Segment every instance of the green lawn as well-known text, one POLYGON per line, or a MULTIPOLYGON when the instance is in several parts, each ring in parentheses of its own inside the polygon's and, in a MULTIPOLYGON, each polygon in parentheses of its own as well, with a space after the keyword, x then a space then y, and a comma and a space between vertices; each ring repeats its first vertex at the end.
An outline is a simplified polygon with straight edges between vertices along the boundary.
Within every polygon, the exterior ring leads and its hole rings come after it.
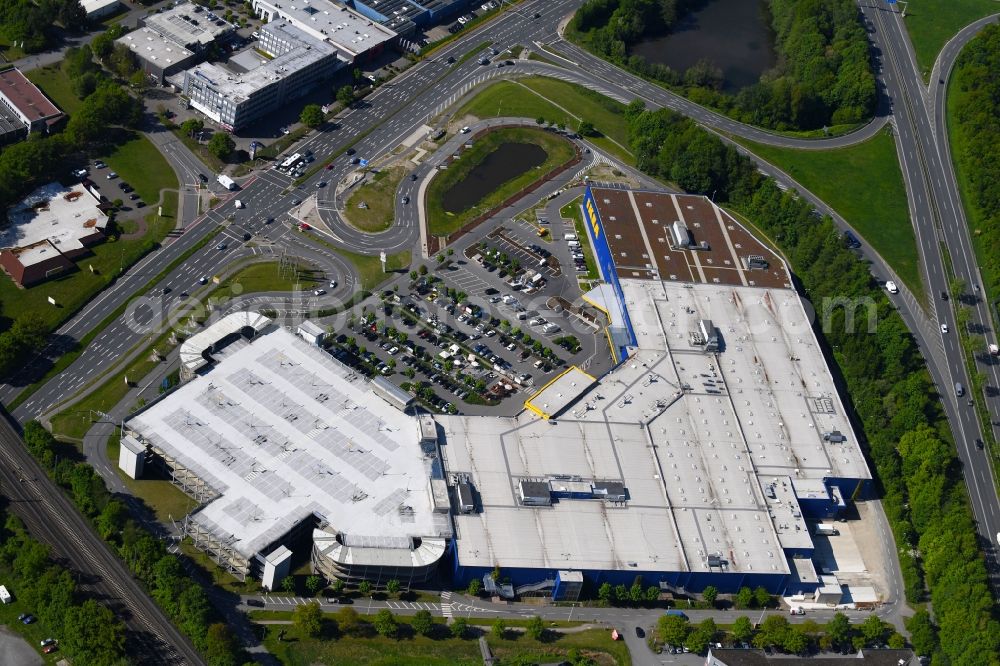
MULTIPOLYGON (((574 220, 574 229, 583 249, 584 257, 588 271, 586 275, 576 274, 578 278, 585 278, 592 281, 599 278, 597 267, 590 244, 590 237, 584 226, 581 210, 582 196, 560 208, 560 217, 574 220)), ((569 265, 564 268, 565 273, 570 271, 574 268, 569 265)))
POLYGON ((405 250, 398 253, 387 255, 386 268, 387 273, 383 273, 379 257, 359 254, 338 248, 335 248, 338 253, 352 263, 359 277, 361 290, 371 291, 390 277, 389 273, 408 269, 411 262, 411 251, 405 250))
MULTIPOLYGON (((359 636, 342 636, 335 639, 298 639, 293 627, 286 625, 267 625, 263 645, 286 666, 311 666, 315 664, 361 664, 385 666, 472 666, 482 663, 478 643, 474 638, 456 639, 450 637, 430 638, 413 634, 407 625, 410 618, 397 615, 403 638, 386 638, 369 631, 359 636), (285 640, 278 641, 278 632, 285 630, 285 640)), ((577 633, 553 635, 552 640, 536 641, 511 631, 502 640, 487 634, 487 640, 494 654, 501 659, 524 659, 523 663, 558 662, 575 649, 583 655, 592 657, 597 664, 625 666, 631 663, 628 650, 623 641, 611 641, 609 629, 593 629, 577 633)), ((492 620, 475 620, 488 625, 492 620)))
POLYGON ((551 123, 562 123, 568 128, 576 130, 581 120, 589 120, 601 135, 589 138, 593 143, 629 164, 635 162, 628 148, 627 128, 624 118, 624 105, 579 85, 545 77, 529 77, 515 81, 502 81, 492 84, 468 102, 456 114, 456 118, 467 114, 480 118, 504 116, 511 117, 542 118, 551 123))
POLYGON ((965 99, 962 89, 956 82, 956 78, 952 77, 949 81, 946 102, 946 117, 951 157, 955 172, 957 183, 970 232, 972 243, 978 259, 977 263, 983 278, 983 288, 987 290, 986 301, 993 302, 994 295, 991 288, 1000 278, 991 268, 990 262, 982 260, 987 255, 983 244, 990 242, 994 236, 983 234, 981 230, 990 228, 979 207, 973 204, 974 199, 971 193, 970 177, 964 167, 964 163, 958 157, 963 149, 965 139, 957 115, 965 99))
POLYGON ((58 65, 54 65, 32 70, 26 73, 26 77, 41 89, 62 111, 71 114, 81 106, 82 102, 72 90, 69 79, 58 65))
MULTIPOLYGON (((117 172, 122 180, 133 186, 136 192, 148 206, 155 207, 160 198, 161 189, 174 190, 164 194, 163 207, 163 216, 172 218, 176 215, 178 182, 175 173, 166 160, 158 150, 145 136, 136 133, 133 138, 117 146, 113 152, 107 155, 96 155, 109 164, 109 169, 117 172)), ((128 199, 117 186, 118 181, 108 181, 97 178, 96 182, 105 196, 112 200, 117 198, 128 199)))
POLYGON ((372 176, 367 182, 355 188, 345 204, 344 216, 351 225, 362 231, 370 233, 384 231, 392 226, 394 220, 395 192, 407 172, 401 165, 380 171, 372 176), (363 201, 367 208, 358 208, 363 201))
MULTIPOLYGON (((114 469, 128 489, 129 493, 143 500, 145 504, 153 510, 158 521, 165 524, 169 523, 171 519, 179 521, 199 504, 186 495, 167 478, 145 478, 137 480, 126 475, 116 464, 114 469)), ((109 439, 107 445, 108 456, 113 465, 117 462, 120 448, 119 432, 117 428, 115 432, 109 439)), ((153 475, 148 467, 146 475, 153 475)))
POLYGON ((325 279, 322 271, 303 265, 288 267, 282 270, 278 262, 263 262, 249 265, 222 281, 220 285, 210 293, 213 298, 227 299, 242 294, 264 292, 288 292, 296 290, 311 290, 325 279))
POLYGON ((964 27, 978 19, 996 13, 1000 13, 1000 4, 995 0, 910 0, 907 5, 905 22, 916 54, 917 60, 925 79, 928 77, 938 54, 946 42, 964 27))
POLYGON ((477 139, 471 148, 464 150, 459 159, 452 162, 447 169, 436 174, 427 189, 426 206, 429 233, 436 236, 445 236, 456 231, 479 215, 501 203, 572 159, 575 153, 572 144, 555 134, 537 128, 504 128, 492 131, 477 139), (546 160, 538 167, 527 171, 504 182, 474 205, 464 211, 454 214, 446 212, 441 203, 443 195, 453 187, 460 185, 472 170, 505 143, 521 143, 538 145, 546 152, 546 160))
POLYGON ((917 296, 924 292, 919 266, 919 260, 913 228, 909 216, 906 193, 892 136, 883 131, 866 142, 845 148, 825 151, 776 148, 743 140, 739 142, 767 161, 779 167, 830 205, 873 246, 917 296))

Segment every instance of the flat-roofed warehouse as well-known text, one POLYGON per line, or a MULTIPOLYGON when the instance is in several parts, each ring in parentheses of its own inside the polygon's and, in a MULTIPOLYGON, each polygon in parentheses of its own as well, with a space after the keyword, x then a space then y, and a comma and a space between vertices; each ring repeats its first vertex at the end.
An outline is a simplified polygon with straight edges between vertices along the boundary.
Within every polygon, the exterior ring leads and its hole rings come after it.
POLYGON ((264 558, 281 544, 301 556, 310 551, 315 568, 331 576, 419 582, 431 575, 446 550, 451 535, 446 492, 443 506, 435 505, 432 477, 437 442, 423 440, 418 420, 399 411, 373 393, 370 384, 317 347, 255 313, 236 313, 216 324, 225 342, 204 349, 212 360, 194 378, 129 418, 123 426, 129 449, 148 450, 170 469, 174 482, 203 505, 185 519, 185 533, 237 578, 261 574, 264 558))
POLYGON ((820 583, 811 560, 815 548, 805 520, 838 515, 858 492, 863 494, 872 479, 803 304, 794 290, 783 262, 730 217, 702 197, 604 190, 588 192, 590 232, 608 287, 589 294, 623 315, 614 319, 623 330, 610 339, 622 362, 595 383, 560 378, 527 401, 528 410, 513 418, 438 416, 443 431, 442 454, 450 483, 469 483, 480 500, 455 517, 454 580, 458 586, 499 566, 515 592, 549 587, 557 598, 560 580, 567 571, 579 571, 589 583, 631 584, 637 575, 647 584, 696 592, 711 584, 723 592, 760 585, 774 593, 811 593, 820 583), (656 259, 657 225, 664 229, 683 215, 695 240, 710 238, 709 248, 674 247, 665 239, 656 259), (754 268, 739 263, 743 252, 755 255, 754 268), (659 279, 666 265, 685 267, 659 279), (599 208, 617 196, 622 206, 599 208))
POLYGON ((254 13, 269 23, 283 18, 315 39, 325 42, 336 50, 340 58, 350 63, 364 63, 374 58, 398 38, 395 32, 344 5, 325 0, 296 0, 277 2, 273 0, 253 0, 254 13))

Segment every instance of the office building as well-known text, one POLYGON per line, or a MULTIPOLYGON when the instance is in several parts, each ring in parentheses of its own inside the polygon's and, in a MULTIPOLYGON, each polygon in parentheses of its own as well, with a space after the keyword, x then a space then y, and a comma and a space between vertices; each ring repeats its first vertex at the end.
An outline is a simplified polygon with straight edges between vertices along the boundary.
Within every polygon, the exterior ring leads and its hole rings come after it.
POLYGON ((365 62, 380 54, 386 46, 391 44, 398 38, 395 32, 341 4, 326 0, 294 0, 290 2, 271 0, 254 0, 253 7, 256 14, 270 23, 279 20, 284 19, 313 38, 326 43, 336 50, 340 58, 352 64, 365 62))
POLYGON ((7 113, 12 115, 25 125, 28 133, 37 132, 47 133, 49 128, 61 120, 65 116, 47 97, 16 68, 11 68, 0 73, 0 102, 7 113))

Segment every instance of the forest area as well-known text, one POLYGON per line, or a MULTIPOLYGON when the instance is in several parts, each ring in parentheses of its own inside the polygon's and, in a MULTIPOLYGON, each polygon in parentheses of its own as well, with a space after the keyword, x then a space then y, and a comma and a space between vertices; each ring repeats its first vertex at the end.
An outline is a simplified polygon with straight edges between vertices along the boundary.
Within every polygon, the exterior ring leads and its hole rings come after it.
POLYGON ((874 332, 845 325, 849 313, 837 307, 819 332, 846 385, 862 442, 879 485, 878 491, 896 540, 907 599, 912 605, 930 601, 934 616, 921 608, 906 624, 918 653, 934 655, 936 664, 986 664, 1000 654, 1000 624, 996 620, 985 564, 953 443, 934 386, 917 347, 900 316, 871 277, 867 265, 849 250, 829 217, 818 221, 809 203, 778 188, 774 181, 760 174, 749 159, 687 119, 667 110, 647 111, 639 100, 627 108, 630 141, 640 169, 693 193, 711 194, 743 215, 780 246, 790 261, 802 291, 816 305, 828 298, 876 304, 878 324, 874 332))
POLYGON ((680 73, 661 63, 652 63, 629 51, 642 38, 668 33, 685 14, 700 5, 702 0, 588 0, 576 13, 567 30, 567 36, 603 58, 684 95, 695 102, 717 110, 741 122, 781 131, 811 130, 863 122, 875 113, 876 91, 867 38, 853 0, 770 0, 766 3, 778 65, 763 74, 758 82, 733 93, 723 91, 722 71, 707 59, 680 73))

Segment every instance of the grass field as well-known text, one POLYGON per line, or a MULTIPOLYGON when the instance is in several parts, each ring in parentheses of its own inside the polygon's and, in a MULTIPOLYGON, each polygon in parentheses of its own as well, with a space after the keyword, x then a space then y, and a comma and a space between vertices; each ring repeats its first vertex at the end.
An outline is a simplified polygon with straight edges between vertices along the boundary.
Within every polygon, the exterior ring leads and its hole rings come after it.
POLYGON ((924 292, 915 237, 909 214, 906 194, 892 136, 884 132, 863 143, 842 149, 823 151, 804 151, 772 147, 741 140, 739 142, 767 161, 779 167, 830 205, 874 247, 918 297, 924 292))
POLYGON ((624 105, 578 85, 545 77, 529 77, 515 81, 502 81, 491 85, 467 103, 456 114, 456 118, 467 114, 482 118, 504 116, 536 119, 540 117, 551 123, 562 123, 568 128, 575 130, 582 119, 591 122, 601 136, 588 138, 596 145, 630 164, 634 161, 630 152, 624 116, 624 105))
POLYGON ((444 236, 454 232, 484 212, 501 203, 512 195, 523 190, 572 158, 574 154, 573 146, 567 141, 552 133, 540 129, 526 128, 504 128, 492 131, 476 140, 472 147, 464 151, 459 159, 451 163, 448 169, 435 175, 427 189, 426 206, 429 233, 436 236, 444 236), (522 143, 538 145, 546 152, 546 160, 538 167, 527 171, 504 182, 474 205, 458 214, 446 213, 441 202, 443 195, 453 187, 460 185, 474 168, 505 143, 522 143))
MULTIPOLYGON (((407 625, 410 618, 397 616, 402 629, 400 638, 385 638, 371 632, 358 632, 362 636, 343 636, 329 640, 290 638, 295 633, 291 626, 268 625, 263 644, 286 666, 311 666, 315 664, 355 664, 405 666, 471 666, 482 663, 477 641, 473 639, 431 638, 413 634, 407 625), (279 642, 277 635, 284 628, 286 639, 279 642)), ((503 659, 523 659, 517 663, 559 662, 575 649, 604 666, 625 666, 631 662, 627 648, 622 641, 612 641, 607 629, 593 629, 571 634, 552 634, 552 638, 541 641, 532 640, 521 634, 508 631, 503 640, 487 634, 487 641, 496 657, 503 659)), ((480 620, 488 625, 491 620, 480 620)))
POLYGON ((381 263, 378 256, 363 255, 337 248, 337 252, 351 262, 357 271, 359 277, 361 289, 367 291, 374 289, 388 278, 390 273, 408 269, 411 262, 411 251, 407 250, 397 253, 387 255, 386 268, 387 273, 383 273, 381 263))
MULTIPOLYGON (((96 156, 108 163, 109 169, 117 172, 120 176, 120 180, 125 181, 134 187, 136 192, 148 206, 155 207, 160 198, 161 189, 174 190, 164 194, 163 207, 163 216, 172 218, 176 215, 178 182, 175 173, 166 160, 153 144, 144 136, 136 133, 133 138, 121 144, 110 154, 96 156)), ((118 188, 118 181, 108 181, 95 174, 95 182, 101 189, 103 194, 113 201, 117 198, 127 199, 126 195, 118 188)))
POLYGON ((907 5, 905 23, 911 39, 919 66, 926 80, 941 49, 945 43, 965 26, 978 19, 994 13, 1000 13, 1000 4, 994 0, 910 0, 907 5))
POLYGON ((58 65, 55 65, 32 70, 26 73, 26 77, 36 85, 64 112, 71 114, 81 107, 82 102, 72 90, 70 79, 66 76, 58 65))
MULTIPOLYGON (((580 197, 567 204, 560 209, 560 217, 574 220, 574 228, 584 253, 584 257, 588 271, 585 276, 581 274, 576 274, 578 278, 585 278, 589 280, 594 280, 598 279, 599 275, 596 262, 590 244, 590 237, 584 227, 582 214, 580 209, 582 200, 582 197, 580 197)), ((573 267, 567 266, 566 271, 573 267)))
POLYGON ((365 183, 357 187, 347 200, 345 205, 344 216, 351 225, 362 231, 371 233, 383 231, 392 226, 394 219, 395 193, 407 171, 401 165, 378 172, 365 183), (363 201, 367 208, 358 208, 363 201))
POLYGON ((287 267, 283 273, 278 262, 265 262, 250 265, 238 271, 221 282, 218 287, 210 293, 213 298, 226 299, 244 294, 263 292, 288 292, 296 290, 310 290, 325 280, 324 273, 320 270, 304 265, 295 266, 294 272, 287 267))
MULTIPOLYGON (((128 489, 129 493, 143 500, 148 507, 153 510, 158 521, 167 524, 171 519, 179 521, 192 510, 198 506, 197 502, 190 498, 168 479, 156 477, 151 467, 147 467, 143 479, 137 480, 128 476, 115 465, 115 470, 128 489)), ((118 460, 120 445, 119 429, 108 440, 107 447, 108 457, 113 463, 118 460)))

